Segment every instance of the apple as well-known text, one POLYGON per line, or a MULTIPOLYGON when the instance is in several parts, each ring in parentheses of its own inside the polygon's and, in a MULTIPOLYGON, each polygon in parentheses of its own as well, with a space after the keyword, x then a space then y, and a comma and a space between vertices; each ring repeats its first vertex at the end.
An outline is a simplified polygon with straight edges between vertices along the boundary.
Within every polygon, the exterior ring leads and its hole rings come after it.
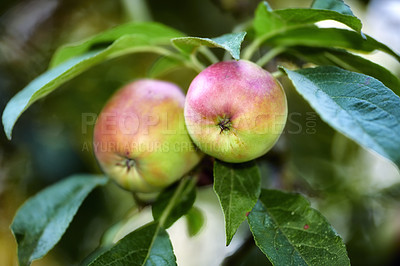
POLYGON ((185 96, 179 87, 169 82, 146 79, 142 79, 128 84, 114 94, 98 116, 94 130, 94 152, 98 162, 103 171, 123 188, 136 192, 147 193, 157 192, 176 181, 191 170, 201 159, 202 153, 195 147, 188 134, 185 125, 183 115, 185 96))
POLYGON ((191 83, 187 93, 184 112, 187 129, 194 143, 205 153, 222 161, 233 163, 245 162, 261 156, 268 152, 276 142, 281 134, 285 125, 287 117, 287 102, 285 93, 279 82, 268 72, 252 62, 244 60, 237 61, 226 61, 213 64, 202 71, 191 83))

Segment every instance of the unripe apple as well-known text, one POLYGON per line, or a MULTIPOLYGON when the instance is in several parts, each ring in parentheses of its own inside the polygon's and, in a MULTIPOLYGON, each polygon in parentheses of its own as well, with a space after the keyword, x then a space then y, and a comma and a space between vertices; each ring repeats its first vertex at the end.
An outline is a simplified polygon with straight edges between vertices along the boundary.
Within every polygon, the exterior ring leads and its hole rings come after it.
POLYGON ((176 181, 189 171, 200 161, 202 154, 194 145, 187 132, 184 121, 183 112, 185 97, 180 88, 171 83, 162 81, 144 79, 130 83, 115 93, 104 107, 97 120, 94 130, 94 147, 95 155, 103 171, 124 188, 136 192, 150 193, 159 191, 176 181))
POLYGON ((214 64, 202 71, 192 82, 187 93, 184 112, 187 129, 194 142, 203 152, 223 161, 235 163, 245 162, 261 156, 271 149, 281 134, 285 125, 287 117, 287 103, 286 96, 282 87, 276 79, 268 72, 250 61, 241 60, 237 61, 227 61, 214 64))

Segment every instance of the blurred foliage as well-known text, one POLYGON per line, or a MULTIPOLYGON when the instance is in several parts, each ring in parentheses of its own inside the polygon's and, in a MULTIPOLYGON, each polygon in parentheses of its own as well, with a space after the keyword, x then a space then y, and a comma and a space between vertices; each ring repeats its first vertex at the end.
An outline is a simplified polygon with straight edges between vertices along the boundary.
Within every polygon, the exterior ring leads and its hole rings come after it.
MULTIPOLYGON (((295 91, 287 79, 281 79, 288 97, 289 117, 285 132, 274 149, 265 156, 257 160, 263 179, 263 186, 302 192, 310 198, 314 207, 321 211, 344 238, 353 265, 396 265, 400 259, 400 203, 399 174, 393 165, 363 149, 325 124, 302 98, 295 91)), ((45 187, 69 175, 81 172, 100 173, 92 151, 92 136, 94 119, 112 93, 130 80, 146 76, 157 57, 153 54, 136 54, 115 59, 99 65, 63 85, 61 88, 28 109, 15 126, 13 141, 7 141, 4 134, 0 133, 0 265, 16 265, 16 245, 9 227, 17 209, 25 199, 45 187)), ((166 1, 158 0, 140 1, 74 0, 9 0, 0 2, 0 110, 4 110, 6 102, 30 81, 45 70, 55 49, 65 43, 80 40, 93 34, 130 20, 154 20, 176 28, 191 36, 214 37, 230 32, 237 25, 250 19, 259 0, 219 0, 166 1)), ((37 261, 32 265, 71 265, 80 262, 97 247, 104 231, 123 218, 135 206, 131 194, 112 184, 104 188, 95 190, 84 203, 60 243, 42 260, 37 261)), ((229 261, 229 265, 269 265, 255 258, 265 258, 252 242, 247 241, 229 261)), ((178 69, 159 78, 177 83, 184 91, 196 73, 187 69, 178 69)), ((270 1, 273 8, 309 6, 311 1, 276 0, 270 1)), ((288 57, 269 63, 268 70, 275 71, 277 65, 303 64, 288 57)), ((222 59, 222 50, 215 53, 222 59)))

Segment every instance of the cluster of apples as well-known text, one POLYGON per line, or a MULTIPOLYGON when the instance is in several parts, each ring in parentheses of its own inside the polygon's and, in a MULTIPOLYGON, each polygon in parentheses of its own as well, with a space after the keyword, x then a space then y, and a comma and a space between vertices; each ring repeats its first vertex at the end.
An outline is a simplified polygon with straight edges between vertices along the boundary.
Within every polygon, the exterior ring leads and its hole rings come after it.
POLYGON ((137 80, 120 89, 106 104, 99 116, 94 131, 94 148, 96 157, 104 172, 124 188, 135 192, 148 193, 157 192, 178 180, 198 164, 204 153, 225 162, 234 163, 246 162, 261 156, 271 149, 283 131, 287 116, 287 102, 283 88, 270 73, 250 61, 241 60, 220 62, 210 66, 201 72, 190 84, 186 97, 180 88, 169 82, 147 79, 137 80))

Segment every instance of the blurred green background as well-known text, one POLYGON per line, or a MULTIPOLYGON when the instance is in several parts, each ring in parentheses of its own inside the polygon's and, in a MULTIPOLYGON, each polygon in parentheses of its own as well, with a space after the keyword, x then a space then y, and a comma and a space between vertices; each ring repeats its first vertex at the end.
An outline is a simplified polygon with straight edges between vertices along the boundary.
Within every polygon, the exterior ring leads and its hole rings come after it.
MULTIPOLYGON (((363 149, 322 122, 309 106, 294 90, 289 82, 283 78, 289 104, 289 117, 286 130, 275 148, 258 162, 262 170, 265 186, 300 192, 306 195, 315 207, 323 213, 344 239, 353 265, 400 265, 400 177, 397 169, 385 160, 363 149)), ((98 113, 109 96, 124 84, 136 78, 146 77, 157 56, 152 53, 125 56, 105 62, 80 75, 28 109, 21 117, 15 127, 12 141, 7 140, 4 133, 0 133, 0 265, 17 265, 16 254, 16 244, 9 228, 17 208, 28 198, 47 186, 74 173, 100 173, 91 148, 93 120, 87 119, 98 113)), ((1 0, 0 5, 0 110, 3 110, 8 100, 32 80, 46 70, 52 54, 62 44, 79 40, 125 22, 154 20, 178 29, 191 36, 214 37, 233 31, 234 27, 251 19, 258 0, 208 0, 172 1, 154 0, 23 0, 19 1, 1 0)), ((32 265, 77 265, 98 246, 104 231, 125 217, 135 203, 130 194, 111 184, 105 188, 95 190, 87 199, 58 245, 43 260, 35 261, 32 265)), ((264 257, 243 235, 244 243, 237 253, 223 253, 232 256, 225 260, 225 265, 269 265, 264 257)), ((375 37, 373 15, 370 1, 348 1, 354 12, 363 19, 365 32, 375 37)), ((159 77, 174 82, 185 91, 196 73, 187 69, 179 69, 159 77)), ((298 7, 308 7, 312 1, 301 0, 269 1, 273 8, 298 7)), ((373 58, 398 74, 398 65, 377 55, 373 58)), ((282 58, 267 66, 274 72, 277 64, 295 64, 292 58, 282 58)), ((218 253, 209 256, 208 265, 218 265, 224 258, 218 253)), ((207 245, 207 241, 225 243, 223 238, 204 237, 195 245, 207 245)), ((178 254, 187 254, 194 262, 189 265, 202 265, 194 261, 197 255, 189 249, 178 254)), ((375 29, 375 33, 391 29, 388 23, 387 28, 375 29)), ((387 43, 398 49, 400 43, 387 43)), ((222 57, 222 51, 215 50, 218 56, 222 57)), ((214 223, 209 220, 206 226, 211 227, 214 223)), ((386 4, 392 1, 381 1, 386 4)))

